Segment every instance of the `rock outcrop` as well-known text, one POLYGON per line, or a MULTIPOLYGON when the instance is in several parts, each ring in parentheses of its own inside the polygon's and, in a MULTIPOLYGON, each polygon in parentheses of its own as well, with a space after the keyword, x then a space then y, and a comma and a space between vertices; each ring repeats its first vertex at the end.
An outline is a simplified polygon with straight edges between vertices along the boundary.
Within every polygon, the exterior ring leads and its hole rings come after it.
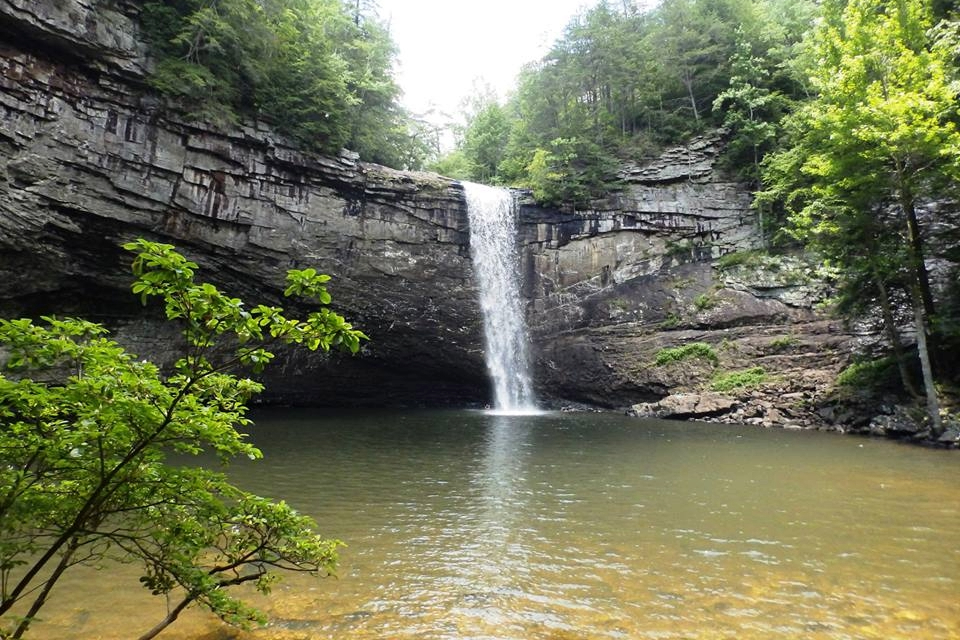
POLYGON ((143 313, 129 293, 129 259, 117 245, 140 235, 173 243, 201 265, 201 275, 248 300, 279 301, 285 270, 314 264, 331 275, 334 306, 373 338, 359 358, 286 353, 267 382, 273 400, 313 404, 482 402, 487 396, 462 187, 437 175, 404 173, 360 162, 346 153, 335 159, 302 153, 265 129, 248 126, 222 131, 161 111, 140 75, 147 65, 136 37, 133 3, 48 3, 29 0, 4 0, 0 10, 7 37, 0 50, 0 302, 3 314, 81 314, 106 323, 139 354, 162 358, 177 333, 143 313), (127 19, 118 36, 112 37, 113 23, 127 19))
MULTIPOLYGON (((142 310, 128 292, 127 257, 117 245, 140 235, 173 243, 201 265, 201 274, 246 299, 278 301, 285 269, 315 265, 332 275, 334 306, 372 338, 357 358, 285 352, 266 381, 273 401, 318 404, 458 404, 486 402, 488 396, 462 186, 434 174, 399 172, 359 161, 348 153, 326 158, 301 152, 268 129, 250 124, 225 130, 182 119, 162 108, 143 78, 149 62, 137 37, 136 2, 0 0, 0 313, 8 314, 77 313, 106 323, 136 352, 162 360, 176 331, 142 310)), ((789 259, 732 261, 721 257, 746 255, 761 242, 747 190, 715 169, 720 137, 708 136, 622 171, 622 189, 581 209, 544 209, 520 194, 524 292, 534 345, 536 386, 541 397, 553 404, 575 402, 619 409, 681 393, 702 393, 717 372, 760 366, 811 405, 847 359, 856 338, 812 311, 819 295, 813 266, 789 259), (705 369, 653 365, 658 350, 692 341, 710 343, 720 355, 718 366, 705 369)), ((735 398, 730 411, 743 410, 745 398, 735 398)))
POLYGON ((806 394, 811 402, 823 395, 848 358, 858 338, 814 310, 827 291, 817 266, 792 257, 768 257, 756 251, 761 241, 748 189, 726 179, 714 166, 722 145, 719 136, 700 138, 687 147, 668 150, 654 162, 623 171, 624 189, 584 211, 544 211, 529 204, 523 207, 528 258, 526 280, 533 306, 531 325, 538 351, 538 379, 544 391, 569 400, 616 408, 704 390, 716 374, 759 366, 770 372, 772 379, 792 380, 791 392, 806 394), (719 364, 706 368, 655 366, 658 351, 690 342, 704 342, 717 349, 719 364))
POLYGON ((718 393, 704 392, 706 393, 683 393, 671 395, 653 403, 642 403, 634 406, 632 410, 636 415, 678 419, 702 419, 726 413, 737 404, 732 398, 718 393))

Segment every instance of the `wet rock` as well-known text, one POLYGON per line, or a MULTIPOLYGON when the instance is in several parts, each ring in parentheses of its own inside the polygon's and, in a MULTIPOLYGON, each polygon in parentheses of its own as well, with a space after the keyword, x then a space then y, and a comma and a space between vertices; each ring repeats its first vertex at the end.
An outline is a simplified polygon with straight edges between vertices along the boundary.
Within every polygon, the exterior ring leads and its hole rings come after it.
POLYGON ((637 404, 632 407, 634 414, 641 417, 681 418, 697 418, 710 417, 727 412, 736 405, 736 401, 726 396, 715 393, 686 393, 673 395, 653 403, 643 403, 637 404))
POLYGON ((873 435, 899 438, 916 436, 928 430, 926 426, 916 418, 908 408, 899 405, 894 407, 887 407, 891 413, 876 416, 871 419, 869 425, 869 433, 873 435))
POLYGON ((956 446, 960 445, 960 427, 955 426, 947 429, 943 432, 937 440, 938 443, 946 445, 952 445, 956 446))

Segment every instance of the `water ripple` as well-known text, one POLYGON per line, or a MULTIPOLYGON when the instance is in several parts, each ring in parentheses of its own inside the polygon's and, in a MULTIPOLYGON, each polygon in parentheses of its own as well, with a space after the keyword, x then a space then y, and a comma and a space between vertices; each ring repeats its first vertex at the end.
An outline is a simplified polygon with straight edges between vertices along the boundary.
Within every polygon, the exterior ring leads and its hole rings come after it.
MULTIPOLYGON (((662 639, 713 637, 755 640, 784 637, 823 640, 874 638, 946 639, 960 627, 960 549, 944 543, 960 532, 959 460, 932 452, 881 444, 860 450, 854 440, 823 435, 747 430, 710 425, 650 423, 613 416, 553 414, 508 418, 475 412, 364 414, 326 418, 292 411, 287 419, 268 418, 254 435, 267 457, 262 465, 239 464, 231 472, 246 488, 268 495, 281 495, 318 521, 321 532, 347 541, 337 580, 315 581, 293 576, 277 586, 270 598, 257 601, 276 620, 269 628, 230 636, 242 640, 350 639, 485 640, 662 639)), ((76 597, 37 626, 37 638, 125 637, 126 620, 139 618, 144 605, 127 589, 111 589, 103 614, 82 618, 91 578, 63 586, 76 597)), ((164 634, 172 640, 213 636, 207 619, 198 618, 164 634)), ((92 578, 98 585, 123 576, 123 568, 92 578)))

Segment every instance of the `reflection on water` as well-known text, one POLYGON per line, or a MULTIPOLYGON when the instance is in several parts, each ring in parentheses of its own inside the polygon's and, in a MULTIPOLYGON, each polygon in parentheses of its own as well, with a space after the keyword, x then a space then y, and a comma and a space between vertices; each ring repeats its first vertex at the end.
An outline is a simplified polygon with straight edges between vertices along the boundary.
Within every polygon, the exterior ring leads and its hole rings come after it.
MULTIPOLYGON (((646 421, 597 414, 493 415, 481 412, 422 412, 331 415, 290 411, 263 413, 252 436, 267 454, 264 462, 232 466, 230 474, 249 490, 284 498, 317 519, 324 534, 346 540, 338 579, 287 578, 269 598, 253 598, 272 615, 272 625, 249 632, 232 631, 201 613, 193 613, 162 636, 176 640, 350 638, 486 639, 675 638, 957 638, 960 627, 960 492, 958 455, 836 435, 646 421)), ((37 629, 37 637, 128 638, 153 625, 164 605, 136 591, 136 575, 121 567, 108 573, 76 573, 37 629)))

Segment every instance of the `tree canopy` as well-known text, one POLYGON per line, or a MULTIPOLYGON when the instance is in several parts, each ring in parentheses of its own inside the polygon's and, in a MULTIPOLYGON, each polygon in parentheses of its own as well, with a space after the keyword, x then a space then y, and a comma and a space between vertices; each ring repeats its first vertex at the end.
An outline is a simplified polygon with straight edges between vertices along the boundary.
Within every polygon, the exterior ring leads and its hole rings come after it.
MULTIPOLYGON (((892 344, 898 343, 890 300, 892 291, 900 291, 913 308, 929 416, 938 429, 934 367, 928 347, 937 318, 926 262, 928 249, 918 210, 922 204, 953 195, 960 180, 960 119, 956 29, 945 23, 935 26, 933 6, 925 0, 832 0, 823 4, 822 20, 808 38, 816 63, 808 69, 816 97, 804 103, 786 120, 789 134, 782 148, 765 159, 766 190, 761 197, 784 201, 793 234, 839 266, 846 295, 854 305, 873 300, 881 306, 892 344)), ((906 388, 912 388, 905 366, 900 368, 906 388)))
POLYGON ((580 200, 604 193, 614 180, 618 160, 642 157, 666 145, 680 143, 691 136, 724 124, 732 135, 731 165, 750 160, 749 176, 755 179, 758 160, 776 138, 776 124, 790 100, 801 97, 803 86, 789 66, 815 7, 812 1, 760 0, 666 0, 652 11, 642 12, 631 2, 614 3, 604 0, 573 18, 546 56, 523 69, 514 92, 504 104, 491 104, 483 111, 470 110, 457 152, 470 179, 531 187, 542 201, 580 200), (497 156, 486 153, 496 140, 497 156))
POLYGON ((396 48, 385 27, 372 16, 362 12, 359 4, 337 0, 155 0, 145 3, 140 18, 157 63, 150 83, 196 118, 214 122, 231 122, 241 117, 261 119, 308 148, 325 152, 338 152, 343 146, 358 152, 363 159, 399 168, 420 168, 430 148, 421 128, 399 104, 400 90, 392 75, 396 48))

